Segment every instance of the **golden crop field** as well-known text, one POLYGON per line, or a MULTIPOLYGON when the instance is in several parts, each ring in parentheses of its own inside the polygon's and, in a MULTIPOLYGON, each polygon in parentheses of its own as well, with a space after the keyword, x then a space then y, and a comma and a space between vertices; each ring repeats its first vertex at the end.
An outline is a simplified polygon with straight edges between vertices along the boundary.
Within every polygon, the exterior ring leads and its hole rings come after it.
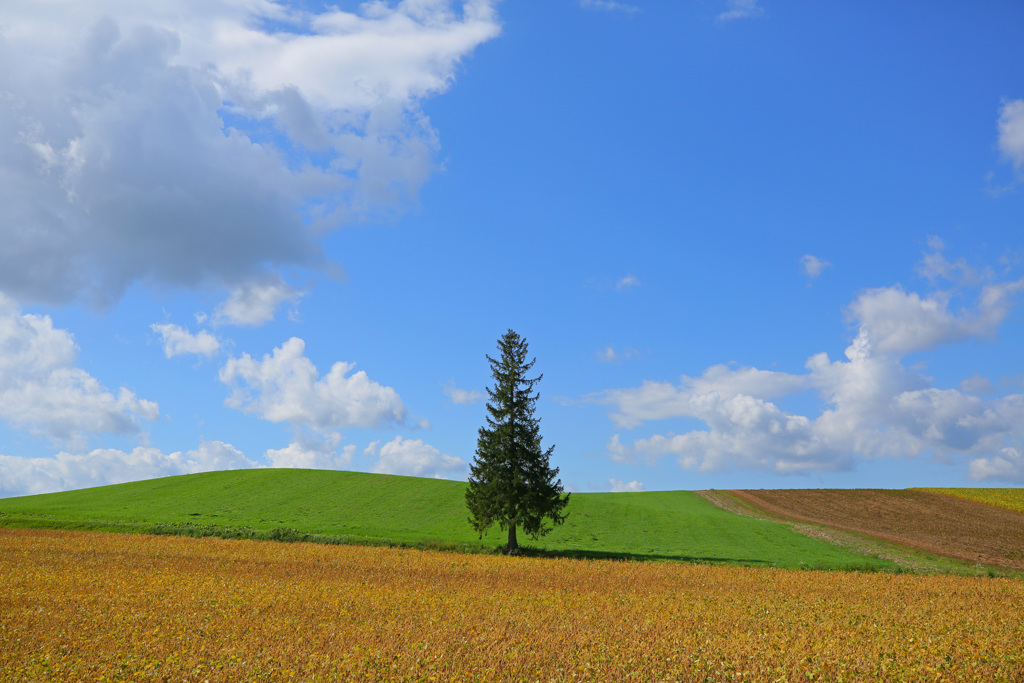
POLYGON ((923 488, 919 490, 949 495, 984 503, 1010 510, 1024 513, 1024 489, 1018 488, 923 488))
POLYGON ((24 530, 0 530, 0 679, 5 681, 82 680, 238 681, 243 680, 549 681, 708 680, 790 681, 794 680, 1007 681, 1024 679, 1024 582, 1008 579, 796 571, 656 563, 525 559, 396 549, 24 530))

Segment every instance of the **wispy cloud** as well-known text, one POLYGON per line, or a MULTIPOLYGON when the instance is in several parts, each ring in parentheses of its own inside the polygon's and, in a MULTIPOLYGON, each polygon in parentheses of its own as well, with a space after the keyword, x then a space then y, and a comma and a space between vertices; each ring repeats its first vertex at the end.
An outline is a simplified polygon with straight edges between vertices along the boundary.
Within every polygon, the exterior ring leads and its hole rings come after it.
POLYGON ((725 11, 724 11, 716 17, 719 22, 725 22, 742 19, 753 18, 763 15, 764 11, 758 4, 758 0, 728 0, 725 11))
POLYGON ((826 268, 832 267, 831 263, 809 254, 805 254, 801 259, 800 262, 805 274, 813 280, 820 276, 826 268))
POLYGON ((471 405, 476 403, 483 398, 483 394, 476 390, 466 390, 456 387, 452 382, 443 386, 443 392, 454 404, 461 405, 471 405))
POLYGON ((174 324, 165 323, 163 324, 154 324, 150 326, 153 331, 159 334, 162 338, 165 356, 169 358, 180 355, 191 354, 207 356, 213 356, 221 347, 221 343, 215 336, 204 330, 194 334, 185 328, 174 324))
POLYGON ((606 346, 605 348, 597 352, 597 356, 600 361, 608 363, 618 363, 629 359, 639 355, 639 352, 631 347, 628 347, 621 351, 616 351, 614 347, 610 346, 606 346))
POLYGON ((585 9, 599 10, 604 11, 622 11, 630 14, 640 11, 639 7, 626 3, 620 2, 613 0, 580 0, 580 6, 585 9))
POLYGON ((1014 164, 1015 168, 1019 170, 1024 163, 1024 100, 1018 99, 1004 103, 1000 110, 998 125, 999 134, 998 139, 998 147, 1003 156, 1014 164))
POLYGON ((640 286, 640 281, 635 275, 629 274, 616 281, 615 288, 618 291, 626 291, 640 286))

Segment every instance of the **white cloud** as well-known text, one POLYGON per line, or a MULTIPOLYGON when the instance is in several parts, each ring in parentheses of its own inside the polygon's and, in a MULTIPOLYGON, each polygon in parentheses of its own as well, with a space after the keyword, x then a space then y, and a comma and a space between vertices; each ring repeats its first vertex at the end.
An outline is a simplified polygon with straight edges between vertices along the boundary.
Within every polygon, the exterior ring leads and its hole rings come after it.
POLYGON ((261 282, 278 266, 327 267, 318 240, 327 229, 365 212, 401 210, 434 169, 438 138, 419 104, 449 88, 463 56, 501 32, 494 1, 405 0, 393 6, 367 2, 355 13, 329 7, 316 15, 269 0, 51 1, 7 0, 0 11, 0 63, 15 66, 0 71, 0 207, 0 290, 26 302, 112 304, 135 282, 188 287, 238 287, 261 282))
POLYGON ((214 355, 221 347, 220 341, 213 335, 207 331, 203 331, 193 334, 185 328, 174 324, 166 323, 162 324, 151 324, 151 329, 161 335, 163 343, 165 356, 170 359, 175 356, 187 354, 204 355, 208 357, 214 355))
POLYGON ((969 265, 965 259, 961 258, 954 262, 947 260, 943 253, 945 246, 944 241, 938 237, 933 235, 928 237, 928 246, 930 250, 924 254, 921 261, 915 269, 918 274, 928 280, 930 284, 935 285, 937 281, 944 279, 959 285, 970 286, 976 286, 982 283, 986 275, 991 277, 991 273, 980 273, 969 265))
POLYGON ((629 347, 618 353, 612 346, 607 346, 596 354, 600 361, 610 363, 617 363, 639 355, 639 352, 634 349, 629 347))
POLYGON ((806 275, 813 279, 818 278, 825 269, 832 266, 830 262, 825 261, 809 254, 805 254, 800 261, 806 275))
POLYGON ((216 308, 213 318, 214 324, 227 324, 243 326, 259 326, 272 321, 278 308, 285 302, 295 303, 304 295, 302 291, 286 283, 280 276, 275 274, 262 281, 249 282, 232 288, 228 299, 216 308))
POLYGON ((580 6, 586 9, 591 9, 607 11, 622 11, 631 14, 639 11, 639 7, 630 4, 619 2, 615 0, 580 0, 580 6))
POLYGON ((322 430, 350 427, 377 427, 404 422, 407 413, 397 392, 370 380, 363 370, 350 374, 353 364, 336 362, 327 374, 320 379, 315 365, 304 356, 305 342, 301 339, 293 337, 259 361, 246 354, 230 358, 220 372, 220 381, 233 388, 225 404, 275 423, 285 422, 298 426, 307 426, 322 430))
POLYGON ((138 447, 129 452, 112 449, 97 449, 85 454, 70 454, 62 451, 55 456, 31 458, 0 455, 0 497, 36 494, 114 484, 161 477, 219 470, 252 468, 256 465, 232 445, 217 441, 204 442, 195 450, 165 454, 155 448, 138 447))
POLYGON ((635 480, 628 483, 613 478, 609 478, 609 483, 611 487, 611 492, 615 493, 626 492, 640 492, 647 491, 643 483, 635 480))
POLYGON ((603 393, 602 401, 618 406, 618 412, 611 415, 616 425, 623 428, 632 428, 650 420, 658 420, 673 417, 700 417, 703 411, 701 406, 693 403, 693 397, 714 393, 725 399, 729 399, 742 395, 765 398, 783 396, 806 390, 810 386, 808 378, 785 373, 746 368, 733 370, 724 365, 709 367, 700 378, 683 377, 679 389, 670 383, 645 381, 639 388, 623 390, 613 390, 603 393))
POLYGON ((1020 484, 1024 483, 1024 457, 1018 449, 1010 447, 1006 447, 990 458, 979 458, 972 460, 969 466, 969 477, 974 480, 979 481, 993 480, 1011 482, 1020 484))
POLYGON ((656 434, 624 443, 616 433, 605 447, 612 461, 648 465, 670 454, 685 468, 711 472, 733 468, 768 471, 779 474, 850 470, 858 457, 912 456, 927 452, 937 456, 1002 454, 973 461, 970 476, 980 479, 1015 477, 1020 462, 1007 455, 1024 450, 1024 394, 985 399, 977 395, 994 393, 991 382, 978 376, 966 379, 959 390, 932 387, 930 379, 903 364, 903 355, 972 337, 990 337, 1010 310, 1013 294, 1024 288, 1024 281, 983 285, 974 308, 951 313, 948 293, 938 292, 924 296, 895 287, 870 290, 859 297, 849 309, 859 329, 842 360, 832 361, 824 352, 809 357, 804 375, 714 365, 697 378, 683 377, 679 384, 645 381, 638 387, 607 391, 589 398, 615 407, 610 417, 619 428, 632 429, 650 421, 685 418, 701 420, 707 428, 679 434, 656 434), (774 401, 806 390, 815 390, 824 407, 816 418, 784 410, 774 401))
POLYGON ((448 396, 453 403, 459 405, 471 405, 480 401, 484 396, 481 392, 474 390, 466 390, 456 387, 453 382, 443 386, 443 393, 448 396))
POLYGON ((435 447, 425 443, 421 440, 404 439, 399 435, 395 439, 383 445, 380 449, 378 462, 373 468, 373 472, 380 473, 439 478, 464 478, 468 465, 466 461, 442 452, 435 447))
POLYGON ((940 291, 924 297, 914 292, 908 293, 900 286, 871 289, 862 293, 849 307, 849 314, 859 323, 862 333, 870 340, 874 351, 881 354, 905 355, 912 352, 929 350, 939 345, 953 343, 971 337, 984 338, 992 336, 1011 308, 1014 295, 1024 290, 1024 279, 1015 281, 986 285, 981 289, 975 309, 964 309, 956 313, 949 311, 951 293, 940 291))
POLYGON ((338 450, 343 436, 335 432, 325 435, 322 439, 308 436, 298 438, 283 449, 269 449, 265 454, 272 467, 279 468, 327 469, 334 470, 347 469, 351 464, 357 446, 350 444, 338 450))
POLYGON ((618 280, 615 285, 616 290, 622 291, 634 288, 640 286, 640 281, 633 275, 626 275, 618 280))
POLYGON ((1016 99, 1003 104, 999 114, 998 127, 999 133, 998 146, 1001 153, 1014 164, 1018 170, 1024 163, 1024 100, 1016 99))
POLYGON ((726 10, 717 16, 717 20, 721 22, 757 17, 763 15, 764 11, 758 4, 758 0, 727 0, 726 6, 726 10))
POLYGON ((139 430, 138 421, 159 419, 158 404, 137 397, 129 390, 123 387, 115 393, 108 390, 89 374, 75 366, 78 350, 70 333, 53 327, 51 317, 21 313, 13 301, 0 293, 0 417, 14 425, 68 444, 83 446, 89 433, 131 434, 139 430))

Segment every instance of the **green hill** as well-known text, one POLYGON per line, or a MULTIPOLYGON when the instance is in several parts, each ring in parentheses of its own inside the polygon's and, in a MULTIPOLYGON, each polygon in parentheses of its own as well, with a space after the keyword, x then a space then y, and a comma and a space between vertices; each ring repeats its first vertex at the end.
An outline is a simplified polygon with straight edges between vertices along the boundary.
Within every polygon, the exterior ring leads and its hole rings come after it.
MULTIPOLYGON (((502 544, 505 536, 496 529, 481 541, 467 524, 463 482, 349 472, 287 469, 259 469, 187 475, 80 490, 0 500, 0 525, 203 535, 449 547, 469 550, 492 549, 502 544)), ((520 539, 532 551, 578 556, 665 559, 755 565, 876 570, 895 570, 894 562, 860 554, 794 532, 785 524, 740 516, 718 508, 692 492, 572 493, 567 523, 540 540, 520 539)))

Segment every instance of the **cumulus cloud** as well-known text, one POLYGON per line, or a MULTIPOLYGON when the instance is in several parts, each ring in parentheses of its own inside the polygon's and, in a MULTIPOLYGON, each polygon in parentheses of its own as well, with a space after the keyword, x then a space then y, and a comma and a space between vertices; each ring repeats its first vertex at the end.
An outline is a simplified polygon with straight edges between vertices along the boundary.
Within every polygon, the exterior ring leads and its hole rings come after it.
POLYGON ((618 463, 649 464, 673 455, 684 468, 711 471, 739 468, 786 474, 847 470, 856 466, 856 457, 909 456, 927 453, 942 457, 968 454, 979 456, 971 465, 972 478, 1014 478, 1021 462, 1013 457, 1024 442, 1024 394, 982 399, 982 395, 994 393, 991 382, 978 376, 966 378, 959 389, 936 389, 928 378, 903 363, 904 355, 971 337, 990 337, 1010 310, 1014 294, 1024 288, 1024 281, 984 284, 973 307, 950 311, 950 293, 938 292, 923 296, 898 286, 869 290, 858 297, 849 309, 858 331, 841 360, 832 360, 824 352, 809 357, 802 375, 715 365, 696 378, 684 376, 678 384, 646 381, 637 387, 607 391, 590 398, 615 407, 609 417, 621 429, 631 429, 651 421, 685 418, 701 420, 707 429, 652 435, 625 443, 616 433, 605 447, 610 458, 618 463), (824 406, 819 416, 808 416, 783 410, 777 400, 806 391, 815 391, 824 406))
POLYGON ((275 423, 285 422, 297 426, 306 426, 321 430, 329 430, 350 427, 376 427, 404 423, 406 415, 404 404, 395 389, 371 381, 363 370, 351 374, 353 364, 338 361, 325 376, 319 378, 316 366, 304 355, 305 341, 293 337, 259 361, 246 354, 230 358, 219 373, 220 380, 233 389, 225 403, 231 407, 275 423))
POLYGON ((171 358, 175 356, 188 354, 203 355, 208 357, 214 355, 221 347, 220 341, 213 335, 205 330, 194 334, 187 329, 177 325, 168 323, 152 324, 150 328, 161 336, 166 357, 171 358))
POLYGON ((939 345, 954 343, 970 337, 984 338, 993 336, 998 325, 1003 322, 1012 306, 1014 296, 1024 290, 1024 280, 985 285, 980 291, 975 308, 950 311, 951 292, 940 291, 923 297, 915 292, 907 293, 900 285, 864 291, 850 306, 849 312, 878 353, 902 355, 913 352, 929 350, 939 345))
POLYGON ((351 444, 339 449, 342 438, 341 434, 334 432, 325 435, 321 438, 306 436, 298 438, 283 449, 269 449, 265 454, 272 467, 279 468, 328 469, 333 470, 346 469, 351 465, 356 446, 351 444))
POLYGON ((461 59, 501 31, 493 1, 405 0, 394 5, 370 1, 351 13, 332 7, 313 13, 270 0, 53 1, 8 0, 0 10, 0 62, 12 67, 0 70, 0 264, 0 289, 21 301, 59 304, 78 299, 99 307, 111 304, 134 282, 187 287, 241 287, 262 282, 277 266, 325 267, 318 237, 337 224, 370 211, 401 209, 433 171, 438 139, 419 104, 450 87, 461 59))
POLYGON ((825 261, 807 253, 800 260, 804 272, 809 278, 814 279, 820 276, 825 269, 832 266, 830 262, 825 261))
POLYGON ((467 390, 456 387, 453 382, 443 386, 443 392, 454 404, 461 405, 471 405, 477 403, 483 398, 483 394, 476 390, 467 390))
POLYGON ((741 19, 753 18, 763 15, 764 11, 758 4, 758 0, 728 0, 726 4, 726 9, 716 17, 719 22, 726 22, 741 19))
POLYGON ((1024 165, 1024 100, 1017 99, 1004 103, 1001 108, 998 123, 998 147, 1003 156, 1012 162, 1018 170, 1024 165))
POLYGON ((218 441, 202 442, 196 450, 166 454, 154 448, 138 447, 129 452, 112 449, 99 449, 83 454, 59 453, 55 456, 31 458, 0 455, 0 497, 30 495, 136 481, 160 477, 220 470, 250 468, 257 465, 232 445, 218 441))
POLYGON ((55 328, 50 317, 22 313, 14 302, 0 293, 0 417, 13 425, 67 444, 83 446, 89 434, 130 434, 139 431, 139 421, 159 419, 159 409, 156 403, 136 397, 134 393, 122 387, 115 393, 105 388, 90 374, 75 366, 78 350, 71 333, 55 328))
POLYGON ((810 386, 807 378, 786 373, 747 368, 731 369, 723 364, 710 367, 698 378, 683 377, 681 386, 677 388, 672 383, 645 381, 637 388, 604 392, 602 400, 617 406, 618 411, 610 416, 616 425, 623 428, 637 427, 644 422, 682 416, 699 417, 697 407, 692 404, 692 397, 714 393, 727 400, 740 395, 762 398, 784 396, 805 390, 810 386))
POLYGON ((991 480, 1006 481, 1020 484, 1024 483, 1024 456, 1017 448, 1007 447, 1002 449, 996 454, 988 458, 979 458, 972 460, 969 466, 969 478, 978 481, 986 481, 991 480))
POLYGON ((418 439, 406 439, 398 437, 380 447, 378 460, 372 472, 423 477, 446 478, 461 478, 465 476, 468 466, 466 461, 442 452, 437 448, 418 439))
POLYGON ((278 275, 273 275, 263 281, 245 283, 232 288, 228 299, 217 308, 213 316, 213 324, 226 324, 244 326, 259 326, 272 321, 279 307, 286 302, 296 303, 303 296, 304 292, 288 284, 278 275))
POLYGON ((640 492, 647 490, 642 482, 635 480, 627 483, 610 477, 609 484, 611 487, 611 492, 615 493, 624 492, 640 492))

